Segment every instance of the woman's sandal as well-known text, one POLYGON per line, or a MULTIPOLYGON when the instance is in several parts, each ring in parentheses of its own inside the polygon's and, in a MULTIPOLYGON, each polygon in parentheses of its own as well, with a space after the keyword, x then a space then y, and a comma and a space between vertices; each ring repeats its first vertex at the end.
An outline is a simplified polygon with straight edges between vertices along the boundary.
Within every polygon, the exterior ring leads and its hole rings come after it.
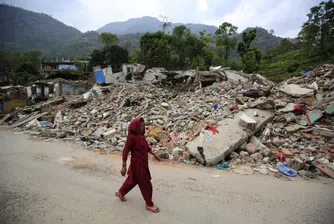
POLYGON ((127 199, 125 197, 121 196, 122 195, 118 192, 115 192, 115 196, 117 197, 123 202, 127 201, 127 199))
POLYGON ((156 206, 150 206, 152 207, 146 206, 146 209, 154 213, 159 213, 160 211, 160 209, 156 206))

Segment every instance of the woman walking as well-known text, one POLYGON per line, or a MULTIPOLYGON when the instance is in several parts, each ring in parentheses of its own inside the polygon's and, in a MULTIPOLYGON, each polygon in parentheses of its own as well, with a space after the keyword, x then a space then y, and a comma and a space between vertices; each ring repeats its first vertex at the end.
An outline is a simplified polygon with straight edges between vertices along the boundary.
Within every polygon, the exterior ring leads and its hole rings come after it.
POLYGON ((152 199, 152 195, 153 191, 152 187, 151 178, 148 162, 148 153, 152 154, 160 162, 160 158, 153 152, 151 148, 148 144, 144 136, 145 132, 145 124, 142 118, 137 117, 133 119, 128 128, 128 135, 126 143, 123 152, 122 158, 123 162, 121 172, 122 175, 125 176, 127 169, 126 163, 129 152, 131 152, 131 162, 127 173, 128 177, 127 178, 119 190, 119 191, 114 194, 122 201, 125 203, 126 199, 124 196, 138 184, 143 197, 146 203, 146 209, 152 212, 157 213, 160 211, 158 207, 153 204, 152 199))

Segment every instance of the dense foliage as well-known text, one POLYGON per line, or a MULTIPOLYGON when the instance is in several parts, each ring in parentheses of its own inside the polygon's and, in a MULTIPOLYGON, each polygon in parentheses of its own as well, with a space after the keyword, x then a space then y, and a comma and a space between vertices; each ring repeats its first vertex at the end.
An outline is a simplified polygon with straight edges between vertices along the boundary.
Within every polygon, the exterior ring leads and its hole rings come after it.
POLYGON ((116 72, 120 71, 122 63, 127 63, 129 60, 128 53, 127 49, 121 47, 117 45, 112 45, 106 44, 103 48, 95 50, 93 52, 91 55, 91 59, 89 67, 91 68, 95 66, 99 66, 106 67, 109 65, 111 65, 114 72, 116 72))
POLYGON ((280 44, 265 55, 260 68, 259 72, 276 81, 281 81, 286 78, 297 75, 303 70, 310 70, 322 63, 333 62, 334 58, 334 4, 332 0, 326 2, 322 2, 317 6, 311 8, 308 15, 308 19, 304 24, 298 36, 298 42, 293 43, 286 39, 281 40, 280 44))
POLYGON ((36 81, 41 78, 39 71, 39 67, 42 59, 41 56, 41 52, 35 51, 31 51, 23 53, 17 52, 12 52, 8 53, 0 52, 0 71, 4 71, 9 74, 9 78, 14 81, 14 84, 20 85, 24 85, 30 82, 36 81))
POLYGON ((85 33, 79 38, 79 39, 72 43, 66 46, 61 50, 62 54, 60 54, 64 57, 69 58, 80 58, 85 57, 89 55, 95 50, 101 47, 101 42, 99 42, 99 35, 97 32, 93 31, 89 31, 85 33))
POLYGON ((202 69, 206 69, 211 65, 213 56, 211 52, 208 49, 208 43, 210 39, 204 32, 201 32, 199 37, 191 33, 189 29, 183 25, 181 25, 174 28, 172 34, 167 34, 162 31, 160 31, 153 33, 146 33, 140 37, 140 48, 135 51, 132 55, 132 61, 145 64, 148 67, 164 67, 174 69, 184 69, 200 67, 202 69))
POLYGON ((226 64, 228 64, 228 61, 230 53, 236 46, 237 45, 237 41, 236 37, 234 37, 238 28, 239 27, 233 26, 231 23, 225 22, 223 24, 219 26, 215 33, 216 37, 216 46, 218 50, 220 58, 221 57, 223 57, 225 65, 226 64))
POLYGON ((43 52, 45 54, 55 56, 61 48, 71 43, 76 40, 82 35, 80 31, 61 22, 45 14, 32 12, 16 7, 0 4, 0 25, 1 29, 0 36, 0 51, 18 51, 22 52, 36 50, 43 52))

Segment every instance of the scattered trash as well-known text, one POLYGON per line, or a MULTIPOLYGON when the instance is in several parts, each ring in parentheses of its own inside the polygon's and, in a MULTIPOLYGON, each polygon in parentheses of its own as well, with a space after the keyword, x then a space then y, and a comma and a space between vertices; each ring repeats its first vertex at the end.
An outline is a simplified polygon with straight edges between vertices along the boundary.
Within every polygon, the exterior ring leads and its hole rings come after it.
POLYGON ((214 134, 215 134, 219 133, 218 129, 217 129, 213 126, 211 126, 207 129, 209 130, 214 134))
POLYGON ((223 163, 221 163, 218 167, 219 170, 225 170, 229 168, 229 164, 223 163))
POLYGON ((50 122, 48 121, 37 121, 37 124, 39 127, 50 128, 54 125, 50 122))
POLYGON ((229 110, 233 111, 237 109, 238 108, 237 105, 231 105, 229 108, 229 110))
POLYGON ((277 165, 277 169, 282 173, 291 177, 295 177, 297 174, 297 172, 293 169, 281 163, 278 163, 277 165))

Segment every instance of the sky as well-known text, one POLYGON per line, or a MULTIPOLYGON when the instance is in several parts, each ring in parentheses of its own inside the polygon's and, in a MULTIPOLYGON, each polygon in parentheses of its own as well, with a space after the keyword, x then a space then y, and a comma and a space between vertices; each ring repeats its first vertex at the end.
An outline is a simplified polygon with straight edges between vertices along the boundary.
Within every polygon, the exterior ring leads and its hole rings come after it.
POLYGON ((0 0, 0 2, 37 12, 41 12, 50 15, 66 24, 74 27, 83 32, 91 30, 96 30, 111 22, 121 21, 144 16, 151 16, 160 19, 160 16, 167 16, 169 22, 194 23, 200 23, 218 26, 224 22, 229 22, 238 27, 238 32, 242 32, 245 28, 259 26, 268 30, 273 29, 276 36, 287 37, 296 37, 306 19, 311 7, 319 4, 323 0, 0 0))

